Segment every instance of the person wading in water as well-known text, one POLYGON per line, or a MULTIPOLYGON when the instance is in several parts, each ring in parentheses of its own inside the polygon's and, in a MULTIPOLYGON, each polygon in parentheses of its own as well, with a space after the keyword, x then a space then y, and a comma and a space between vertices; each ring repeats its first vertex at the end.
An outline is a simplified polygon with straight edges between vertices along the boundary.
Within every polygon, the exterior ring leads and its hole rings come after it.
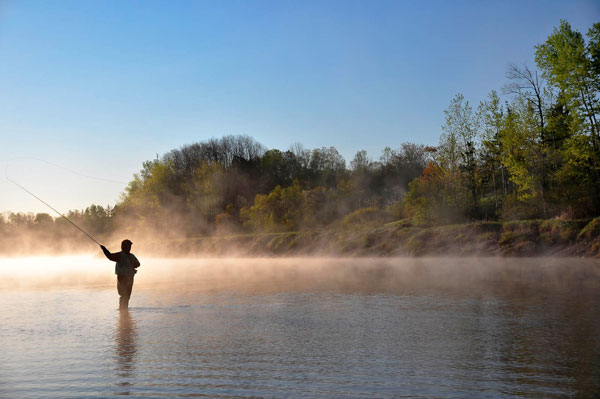
POLYGON ((119 309, 127 309, 132 290, 134 280, 134 276, 137 272, 136 268, 140 266, 140 263, 136 257, 131 253, 130 254, 132 243, 130 240, 126 239, 121 244, 122 251, 115 253, 110 253, 106 247, 100 244, 100 246, 106 257, 110 260, 116 262, 115 269, 115 273, 117 276, 117 289, 120 297, 119 304, 119 309))

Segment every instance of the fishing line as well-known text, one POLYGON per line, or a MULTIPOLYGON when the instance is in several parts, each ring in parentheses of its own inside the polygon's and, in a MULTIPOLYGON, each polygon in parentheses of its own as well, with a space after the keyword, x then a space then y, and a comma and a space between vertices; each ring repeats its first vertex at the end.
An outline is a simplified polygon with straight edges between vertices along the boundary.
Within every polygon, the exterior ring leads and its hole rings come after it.
MULTIPOLYGON (((110 179, 102 178, 85 174, 55 163, 40 158, 32 157, 18 157, 8 160, 11 162, 17 160, 33 160, 37 161, 42 162, 55 167, 69 172, 75 175, 91 179, 112 183, 121 184, 125 185, 129 183, 126 182, 118 181, 110 179)), ((6 167, 8 167, 8 163, 7 161, 6 167)))
POLYGON ((100 246, 102 245, 89 234, 59 211, 27 189, 12 179, 8 175, 8 163, 5 167, 5 178, 9 181, 35 198, 66 220, 89 238, 95 243, 100 246))

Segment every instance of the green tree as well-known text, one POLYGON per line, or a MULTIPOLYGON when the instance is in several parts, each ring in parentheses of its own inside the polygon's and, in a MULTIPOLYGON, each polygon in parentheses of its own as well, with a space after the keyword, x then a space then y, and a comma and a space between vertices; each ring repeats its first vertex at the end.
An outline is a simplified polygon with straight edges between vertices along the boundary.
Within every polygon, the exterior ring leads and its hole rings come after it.
POLYGON ((409 183, 409 190, 403 200, 404 216, 413 218, 416 222, 426 224, 442 224, 463 221, 465 216, 468 211, 468 191, 464 190, 456 190, 453 182, 449 175, 451 171, 431 162, 423 172, 423 175, 409 183))
POLYGON ((36 213, 34 221, 35 225, 46 228, 52 226, 54 222, 54 220, 50 214, 46 213, 36 213))
POLYGON ((579 189, 574 190, 579 197, 591 198, 586 202, 588 211, 594 214, 600 211, 600 126, 597 121, 600 110, 600 76, 599 72, 600 36, 600 23, 596 23, 588 32, 588 44, 580 32, 573 29, 567 21, 562 20, 559 27, 555 29, 545 42, 536 47, 536 62, 546 78, 559 92, 558 102, 554 109, 555 140, 561 141, 560 154, 556 163, 557 175, 556 180, 563 183, 560 188, 561 193, 566 186, 572 187, 571 182, 588 187, 585 194, 579 189), (568 126, 568 134, 564 132, 564 125, 568 126))
MULTIPOLYGON (((192 219, 196 220, 203 229, 208 226, 212 227, 212 223, 215 218, 225 207, 227 186, 226 173, 225 169, 221 163, 217 162, 208 162, 204 161, 196 169, 193 173, 191 182, 188 185, 186 191, 186 199, 188 207, 191 211, 192 219)), ((230 209, 230 214, 234 211, 230 209)))
POLYGON ((271 192, 265 195, 261 194, 257 194, 253 205, 242 209, 241 212, 241 217, 245 226, 257 231, 289 231, 299 229, 302 219, 302 214, 301 210, 303 197, 302 191, 299 183, 296 179, 292 185, 286 188, 278 186, 271 192))
POLYGON ((591 42, 587 46, 583 35, 572 28, 566 20, 562 20, 559 27, 555 29, 545 42, 535 47, 536 51, 535 59, 545 78, 563 93, 563 97, 566 104, 572 112, 576 112, 576 116, 586 119, 589 126, 589 131, 596 149, 600 149, 600 128, 598 124, 599 101, 598 94, 600 89, 599 76, 596 70, 598 61, 599 24, 595 24, 589 33, 591 42))
POLYGON ((117 215, 127 231, 133 229, 132 221, 140 228, 162 229, 173 224, 172 211, 180 211, 181 199, 174 194, 170 188, 174 180, 173 162, 169 161, 164 162, 157 160, 144 162, 142 172, 135 174, 133 179, 126 188, 119 205, 117 215))
POLYGON ((367 155, 367 151, 363 150, 359 150, 355 155, 353 159, 350 164, 350 166, 354 173, 365 173, 369 171, 371 165, 371 161, 369 159, 367 155))
POLYGON ((442 128, 443 132, 438 149, 438 161, 441 167, 448 170, 447 176, 452 180, 456 198, 460 198, 459 191, 465 187, 471 194, 471 213, 475 212, 478 206, 477 199, 477 182, 476 178, 477 170, 477 142, 479 134, 479 122, 469 102, 465 100, 463 95, 458 93, 445 111, 445 122, 442 128))
POLYGON ((315 177, 314 186, 321 185, 329 187, 335 187, 340 179, 345 176, 346 168, 345 160, 335 147, 313 149, 309 166, 315 177))
POLYGON ((303 177, 303 168, 293 152, 291 151, 282 152, 276 149, 272 149, 265 152, 260 159, 261 179, 264 181, 263 186, 266 191, 270 191, 277 185, 287 186, 291 184, 295 178, 303 177))
POLYGON ((480 157, 482 164, 481 170, 482 182, 491 186, 494 202, 494 212, 496 216, 500 208, 501 201, 506 197, 506 173, 505 168, 501 161, 502 147, 501 148, 500 134, 502 130, 505 116, 503 107, 496 91, 492 91, 488 96, 487 100, 480 103, 477 113, 482 126, 481 151, 480 157))
POLYGON ((502 149, 501 161, 509 173, 509 180, 516 186, 515 195, 517 200, 524 204, 531 204, 537 208, 541 202, 542 208, 542 213, 546 214, 546 207, 542 182, 541 166, 543 161, 541 140, 538 131, 538 123, 535 109, 524 97, 517 97, 507 111, 503 127, 500 133, 500 137, 502 149))

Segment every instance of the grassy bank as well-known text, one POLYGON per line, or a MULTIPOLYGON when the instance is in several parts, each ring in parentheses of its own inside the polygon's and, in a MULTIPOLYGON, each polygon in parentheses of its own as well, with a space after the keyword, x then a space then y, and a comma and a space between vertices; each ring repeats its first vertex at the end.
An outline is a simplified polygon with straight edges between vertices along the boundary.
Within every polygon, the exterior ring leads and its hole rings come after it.
POLYGON ((279 233, 228 235, 171 240, 152 243, 152 248, 159 253, 169 254, 176 253, 192 255, 212 254, 222 256, 277 256, 314 254, 356 256, 531 256, 549 255, 600 257, 600 218, 589 220, 531 220, 504 222, 484 222, 438 226, 417 225, 406 219, 385 224, 376 223, 339 224, 326 229, 279 233))

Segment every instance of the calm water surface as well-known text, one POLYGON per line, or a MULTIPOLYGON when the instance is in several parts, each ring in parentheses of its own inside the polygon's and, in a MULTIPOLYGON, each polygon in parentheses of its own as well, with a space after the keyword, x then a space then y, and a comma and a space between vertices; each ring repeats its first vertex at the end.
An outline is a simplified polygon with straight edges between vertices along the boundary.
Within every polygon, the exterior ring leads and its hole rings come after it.
POLYGON ((111 263, 97 258, 0 259, 0 398, 109 398, 120 397, 303 398, 417 397, 438 398, 525 398, 600 397, 600 261, 576 259, 332 259, 144 260, 136 279, 129 312, 119 312, 111 263))

